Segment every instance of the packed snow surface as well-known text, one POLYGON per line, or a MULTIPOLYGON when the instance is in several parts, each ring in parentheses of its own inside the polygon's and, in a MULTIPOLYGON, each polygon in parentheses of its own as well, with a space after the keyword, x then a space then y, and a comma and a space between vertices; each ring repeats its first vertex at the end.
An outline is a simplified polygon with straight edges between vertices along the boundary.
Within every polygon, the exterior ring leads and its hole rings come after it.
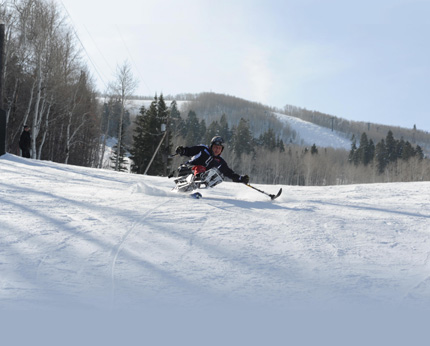
MULTIPOLYGON (((26 159, 7 154, 0 157, 0 311, 83 309, 89 311, 161 311, 169 307, 186 308, 249 307, 272 308, 278 311, 306 311, 310 309, 376 308, 428 310, 430 302, 430 182, 314 187, 255 185, 260 189, 273 194, 283 187, 283 194, 272 202, 269 197, 242 184, 225 182, 212 189, 202 190, 203 199, 198 200, 172 192, 173 181, 166 178, 121 173, 26 159)), ((277 316, 270 327, 284 329, 278 323, 291 326, 299 320, 310 326, 312 318, 318 327, 327 318, 312 314, 295 314, 293 319, 277 316)), ((195 319, 193 326, 180 324, 183 317, 170 314, 150 317, 166 325, 187 327, 198 332, 210 327, 197 325, 209 319, 195 319)), ((237 328, 249 336, 258 331, 253 323, 258 317, 260 326, 266 319, 260 314, 252 314, 252 320, 237 328)), ((226 329, 246 319, 224 314, 208 324, 225 322, 226 329)), ((286 344, 282 343, 267 343, 268 336, 262 339, 260 345, 286 344)), ((218 339, 217 344, 242 344, 224 342, 218 339)), ((304 329, 294 335, 307 335, 304 329)), ((146 323, 134 318, 132 323, 146 323)), ((211 344, 205 339, 199 345, 211 344)), ((360 318, 360 326, 367 318, 360 318)), ((398 335, 390 329, 390 336, 398 335)))
MULTIPOLYGON (((222 302, 286 305, 321 304, 386 304, 396 306, 430 304, 430 207, 428 201, 430 186, 429 182, 316 187, 282 186, 284 193, 276 201, 244 185, 226 181, 212 189, 200 190, 205 198, 197 200, 172 192, 173 181, 166 178, 128 174, 25 159, 7 154, 0 158, 0 217, 1 221, 0 246, 0 307, 12 308, 20 306, 38 307, 79 306, 123 308, 156 304, 195 305, 222 302)), ((257 185, 260 189, 275 194, 281 186, 257 185)))

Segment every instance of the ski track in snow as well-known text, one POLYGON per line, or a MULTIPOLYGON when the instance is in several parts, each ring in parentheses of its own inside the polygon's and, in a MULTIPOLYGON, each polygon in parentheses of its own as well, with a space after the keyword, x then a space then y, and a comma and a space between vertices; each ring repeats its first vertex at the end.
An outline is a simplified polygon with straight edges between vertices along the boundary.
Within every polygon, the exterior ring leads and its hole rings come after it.
MULTIPOLYGON (((117 245, 115 245, 112 252, 114 253, 111 266, 111 279, 112 283, 111 304, 114 308, 115 296, 115 268, 117 259, 124 244, 127 240, 129 236, 136 228, 141 227, 139 228, 145 227, 144 223, 145 219, 151 215, 155 211, 162 206, 170 202, 168 201, 164 201, 158 205, 147 211, 145 215, 132 224, 130 228, 126 230, 123 236, 117 245)), ((140 191, 139 187, 136 191, 140 191)), ((150 191, 154 191, 153 189, 150 191)))

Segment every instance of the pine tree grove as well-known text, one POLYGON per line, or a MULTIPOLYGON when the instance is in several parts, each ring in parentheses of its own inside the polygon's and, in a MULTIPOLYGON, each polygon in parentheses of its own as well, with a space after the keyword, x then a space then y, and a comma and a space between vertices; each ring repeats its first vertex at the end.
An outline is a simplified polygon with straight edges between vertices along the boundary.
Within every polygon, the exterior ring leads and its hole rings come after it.
POLYGON ((156 96, 148 109, 142 106, 140 113, 137 117, 135 122, 136 126, 134 131, 133 140, 133 144, 130 150, 132 162, 131 171, 135 173, 142 174, 146 173, 150 175, 167 175, 171 168, 171 159, 168 157, 172 150, 172 146, 171 142, 173 134, 172 133, 175 128, 175 121, 177 118, 170 120, 170 112, 166 105, 162 94, 159 98, 156 96), (165 128, 161 125, 164 124, 165 128), (168 132, 163 132, 165 130, 168 132))

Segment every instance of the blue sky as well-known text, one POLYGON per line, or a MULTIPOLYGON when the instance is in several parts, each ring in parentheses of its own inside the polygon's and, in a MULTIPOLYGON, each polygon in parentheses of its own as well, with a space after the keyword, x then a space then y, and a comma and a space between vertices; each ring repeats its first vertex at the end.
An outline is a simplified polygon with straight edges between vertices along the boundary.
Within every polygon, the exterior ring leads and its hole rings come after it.
POLYGON ((280 108, 288 104, 326 113, 351 120, 371 122, 412 128, 414 124, 420 129, 430 131, 430 113, 427 100, 430 92, 430 0, 363 0, 359 1, 339 0, 249 0, 224 0, 140 1, 124 0, 114 3, 103 1, 57 0, 61 10, 65 7, 85 49, 100 92, 115 78, 115 68, 128 60, 139 85, 135 93, 143 95, 213 92, 226 94, 280 108))

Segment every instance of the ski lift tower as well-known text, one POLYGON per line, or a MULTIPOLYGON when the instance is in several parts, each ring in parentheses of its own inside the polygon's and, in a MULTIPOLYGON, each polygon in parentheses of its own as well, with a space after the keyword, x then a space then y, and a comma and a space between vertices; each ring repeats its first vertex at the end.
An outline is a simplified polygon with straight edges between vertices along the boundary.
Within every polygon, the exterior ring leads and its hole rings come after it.
POLYGON ((161 133, 163 133, 163 134, 162 138, 157 147, 146 169, 144 173, 144 175, 146 175, 152 163, 162 144, 164 140, 167 135, 168 131, 167 130, 167 125, 163 123, 162 125, 161 123, 161 133))

